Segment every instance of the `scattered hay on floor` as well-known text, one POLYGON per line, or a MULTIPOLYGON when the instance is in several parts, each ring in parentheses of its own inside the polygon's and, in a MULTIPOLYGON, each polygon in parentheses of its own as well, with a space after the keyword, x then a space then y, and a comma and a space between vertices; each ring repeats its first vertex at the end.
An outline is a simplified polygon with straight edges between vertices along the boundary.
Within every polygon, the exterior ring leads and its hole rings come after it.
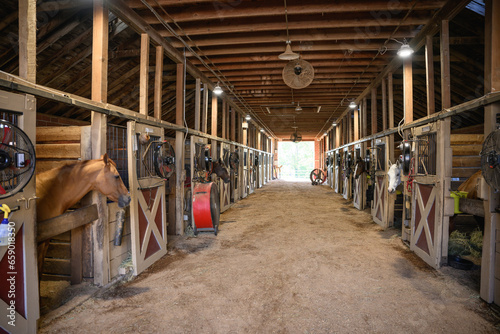
POLYGON ((480 259, 481 257, 483 236, 481 231, 478 228, 469 235, 466 233, 462 233, 459 231, 454 231, 450 234, 448 246, 448 251, 450 256, 470 256, 474 258, 480 259))

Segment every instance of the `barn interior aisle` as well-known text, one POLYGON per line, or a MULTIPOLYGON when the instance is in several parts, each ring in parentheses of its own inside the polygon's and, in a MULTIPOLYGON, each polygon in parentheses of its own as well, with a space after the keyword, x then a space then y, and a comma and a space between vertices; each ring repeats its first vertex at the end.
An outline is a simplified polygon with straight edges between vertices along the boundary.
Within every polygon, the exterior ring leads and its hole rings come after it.
POLYGON ((264 188, 257 189, 255 195, 239 202, 221 216, 221 226, 217 237, 212 233, 201 234, 197 237, 177 236, 170 238, 168 254, 132 281, 94 296, 64 315, 47 323, 47 318, 41 318, 41 333, 74 333, 79 332, 122 333, 358 333, 368 332, 391 333, 417 332, 480 333, 494 332, 497 319, 489 306, 480 300, 477 286, 447 267, 434 271, 402 244, 396 230, 382 230, 366 212, 354 209, 351 204, 326 186, 315 186, 305 183, 274 181, 264 188))

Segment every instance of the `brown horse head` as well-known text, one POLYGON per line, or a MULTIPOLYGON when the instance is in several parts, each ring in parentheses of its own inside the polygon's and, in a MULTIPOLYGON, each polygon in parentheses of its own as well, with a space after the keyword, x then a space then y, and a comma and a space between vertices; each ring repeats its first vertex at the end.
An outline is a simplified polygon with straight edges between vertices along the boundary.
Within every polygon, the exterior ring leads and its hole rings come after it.
POLYGON ((223 163, 221 159, 220 158, 215 162, 213 162, 213 173, 215 173, 218 177, 223 179, 224 183, 229 183, 230 181, 230 175, 227 169, 228 168, 225 168, 223 163))
POLYGON ((356 161, 356 165, 355 169, 354 174, 355 179, 358 179, 360 175, 366 171, 365 167, 365 163, 363 159, 359 157, 358 157, 356 161))
POLYGON ((95 181, 94 186, 95 190, 100 192, 111 200, 118 203, 119 207, 124 207, 128 206, 131 200, 130 195, 121 178, 116 168, 116 163, 110 159, 107 154, 102 155, 101 159, 104 165, 104 167, 99 173, 95 181))

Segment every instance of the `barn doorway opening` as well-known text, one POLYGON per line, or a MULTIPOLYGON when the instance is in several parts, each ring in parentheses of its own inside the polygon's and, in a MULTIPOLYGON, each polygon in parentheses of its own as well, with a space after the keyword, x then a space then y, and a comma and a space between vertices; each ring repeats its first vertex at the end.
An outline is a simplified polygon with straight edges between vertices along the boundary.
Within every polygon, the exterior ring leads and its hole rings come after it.
POLYGON ((310 181, 309 176, 314 167, 314 151, 315 149, 313 141, 304 141, 299 143, 289 142, 278 142, 278 166, 281 166, 281 175, 280 179, 288 181, 310 181))

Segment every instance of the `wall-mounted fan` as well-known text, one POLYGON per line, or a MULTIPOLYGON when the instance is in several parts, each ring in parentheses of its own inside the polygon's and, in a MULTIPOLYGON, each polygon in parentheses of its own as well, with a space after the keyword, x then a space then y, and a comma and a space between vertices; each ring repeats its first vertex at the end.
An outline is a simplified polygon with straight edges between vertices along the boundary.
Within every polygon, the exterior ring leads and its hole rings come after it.
POLYGON ((175 171, 175 153, 174 149, 170 143, 166 141, 161 142, 152 142, 153 146, 153 157, 155 170, 157 175, 162 178, 165 179, 169 178, 175 171))
POLYGON ((308 62, 301 59, 296 59, 298 60, 293 60, 288 63, 285 66, 283 70, 282 75, 284 82, 290 87, 294 89, 301 89, 309 86, 312 81, 314 77, 314 69, 312 65, 308 62))
POLYGON ((4 120, 0 120, 0 198, 7 198, 21 191, 30 181, 35 169, 35 150, 28 136, 18 127, 4 120))
POLYGON ((496 189, 500 189, 500 129, 497 129, 489 134, 484 141, 480 155, 481 155, 481 168, 482 174, 485 180, 492 188, 496 189))
POLYGON ((295 128, 295 131, 291 134, 290 139, 292 142, 297 143, 302 141, 302 135, 297 132, 297 127, 293 127, 295 128))
POLYGON ((411 158, 411 145, 409 141, 402 141, 399 147, 401 151, 401 159, 403 170, 403 175, 408 176, 410 172, 411 158))

